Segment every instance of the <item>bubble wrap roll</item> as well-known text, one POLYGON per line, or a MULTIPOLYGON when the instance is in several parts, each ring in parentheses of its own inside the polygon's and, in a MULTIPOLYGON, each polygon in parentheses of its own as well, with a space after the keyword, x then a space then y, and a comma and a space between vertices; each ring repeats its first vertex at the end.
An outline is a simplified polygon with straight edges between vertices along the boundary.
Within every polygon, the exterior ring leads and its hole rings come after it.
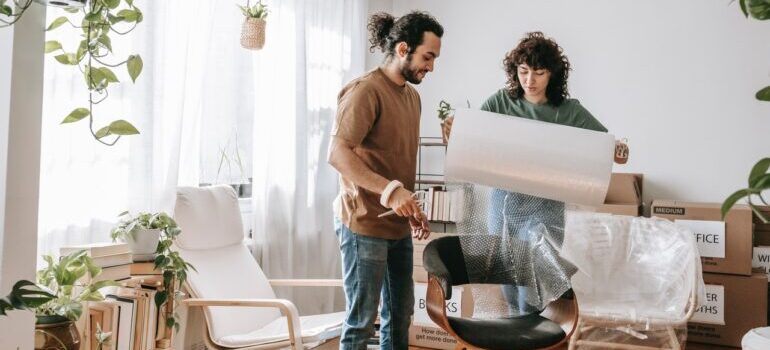
POLYGON ((455 181, 474 183, 568 203, 597 206, 604 202, 611 175, 614 149, 614 136, 610 134, 477 110, 457 109, 446 157, 446 178, 455 181))

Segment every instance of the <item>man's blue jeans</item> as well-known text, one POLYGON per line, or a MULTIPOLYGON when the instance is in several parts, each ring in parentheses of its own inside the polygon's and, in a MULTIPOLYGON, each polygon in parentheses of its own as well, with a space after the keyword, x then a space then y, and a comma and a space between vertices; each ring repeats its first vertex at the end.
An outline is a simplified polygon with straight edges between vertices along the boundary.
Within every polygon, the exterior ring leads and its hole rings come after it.
POLYGON ((386 350, 395 350, 408 349, 408 332, 414 305, 414 287, 412 279, 413 269, 413 248, 411 236, 398 240, 390 240, 365 236, 354 233, 339 221, 335 219, 335 228, 341 251, 343 280, 346 299, 346 318, 343 326, 340 349, 351 350, 366 349, 367 340, 372 337, 379 303, 382 297, 382 306, 380 312, 380 348, 386 350))

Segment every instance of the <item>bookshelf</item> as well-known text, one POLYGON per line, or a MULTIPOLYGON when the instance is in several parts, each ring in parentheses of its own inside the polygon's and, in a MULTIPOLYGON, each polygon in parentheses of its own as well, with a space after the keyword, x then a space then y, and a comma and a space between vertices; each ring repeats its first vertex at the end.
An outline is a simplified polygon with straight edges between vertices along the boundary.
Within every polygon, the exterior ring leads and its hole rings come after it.
MULTIPOLYGON (((444 177, 444 161, 447 148, 447 144, 443 142, 441 137, 423 136, 419 138, 417 164, 415 186, 415 190, 428 190, 431 188, 439 189, 445 191, 446 189, 444 177)), ((444 220, 433 217, 429 221, 431 224, 432 231, 441 232, 453 232, 456 224, 450 220, 444 220)), ((430 216, 432 213, 425 213, 430 216)), ((432 202, 434 198, 429 198, 432 202)))

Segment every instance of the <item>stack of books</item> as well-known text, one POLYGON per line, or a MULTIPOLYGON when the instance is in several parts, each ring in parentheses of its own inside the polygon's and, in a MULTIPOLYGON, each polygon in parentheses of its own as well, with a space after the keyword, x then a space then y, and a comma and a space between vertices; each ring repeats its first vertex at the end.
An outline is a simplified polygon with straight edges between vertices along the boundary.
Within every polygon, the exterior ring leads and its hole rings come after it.
POLYGON ((130 265, 132 262, 132 256, 126 243, 95 243, 91 244, 61 247, 59 255, 64 256, 82 250, 86 251, 87 255, 91 257, 95 265, 102 269, 101 273, 93 279, 93 281, 110 280, 117 281, 130 278, 131 274, 130 269, 130 265))

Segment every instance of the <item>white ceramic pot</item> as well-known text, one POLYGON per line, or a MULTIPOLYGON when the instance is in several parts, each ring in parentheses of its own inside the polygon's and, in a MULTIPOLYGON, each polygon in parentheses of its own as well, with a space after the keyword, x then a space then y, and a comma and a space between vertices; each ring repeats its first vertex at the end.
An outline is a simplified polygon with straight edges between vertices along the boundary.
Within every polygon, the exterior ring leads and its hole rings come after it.
POLYGON ((127 241, 130 251, 134 257, 134 261, 142 260, 150 260, 154 257, 160 237, 160 229, 140 229, 133 233, 133 237, 129 237, 127 241))

